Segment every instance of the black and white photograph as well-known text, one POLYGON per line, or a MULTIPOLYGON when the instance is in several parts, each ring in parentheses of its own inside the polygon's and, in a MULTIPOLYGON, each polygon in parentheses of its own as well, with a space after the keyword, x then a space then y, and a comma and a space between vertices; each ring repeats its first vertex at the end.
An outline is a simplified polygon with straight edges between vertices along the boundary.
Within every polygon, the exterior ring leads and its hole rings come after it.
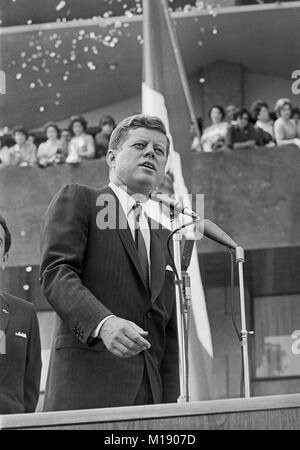
POLYGON ((98 443, 107 447, 201 447, 202 431, 271 430, 300 430, 300 1, 233 0, 0 0, 0 430, 100 430, 98 443))

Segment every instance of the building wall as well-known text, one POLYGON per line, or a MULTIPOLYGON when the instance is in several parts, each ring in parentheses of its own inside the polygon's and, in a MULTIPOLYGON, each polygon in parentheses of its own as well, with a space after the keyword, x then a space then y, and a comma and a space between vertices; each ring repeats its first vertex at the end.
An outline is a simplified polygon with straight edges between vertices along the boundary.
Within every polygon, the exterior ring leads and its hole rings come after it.
MULTIPOLYGON (((129 115, 141 112, 141 96, 137 96, 129 98, 124 101, 111 104, 101 108, 91 111, 82 111, 82 115, 86 118, 88 122, 90 127, 98 126, 99 118, 104 115, 110 115, 114 117, 117 122, 121 120, 125 117, 129 115)), ((196 115, 197 117, 201 117, 203 114, 203 91, 202 86, 199 82, 199 77, 200 76, 196 75, 189 78, 189 82, 196 115)), ((70 119, 68 118, 64 120, 57 123, 61 128, 65 128, 69 125, 70 119)), ((39 127, 38 130, 44 129, 43 127, 39 127)))
MULTIPOLYGON (((208 77, 207 85, 198 82, 204 76, 199 74, 188 77, 191 95, 193 101, 196 117, 203 117, 205 124, 208 124, 207 112, 213 103, 219 103, 225 106, 231 101, 238 104, 238 98, 248 108, 254 100, 261 99, 266 100, 272 110, 277 99, 281 97, 289 97, 294 104, 299 104, 300 100, 298 96, 294 95, 291 91, 291 79, 287 79, 249 72, 243 68, 243 82, 235 83, 232 98, 230 95, 230 89, 232 86, 232 81, 231 70, 223 71, 220 80, 221 85, 219 91, 220 95, 218 96, 217 90, 212 87, 210 95, 205 94, 209 79, 208 77)), ((82 115, 84 115, 88 121, 90 126, 97 126, 99 122, 99 118, 104 115, 111 115, 118 121, 129 115, 141 112, 141 97, 138 96, 129 98, 124 101, 116 103, 91 111, 82 111, 82 115)), ((68 118, 58 123, 61 128, 67 127, 70 121, 68 118)), ((214 72, 211 71, 206 75, 213 76, 214 72)), ((215 67, 215 72, 219 71, 219 65, 215 67)), ((215 76, 212 85, 216 84, 215 76)), ((242 75, 237 75, 239 80, 242 75)), ((44 128, 40 126, 39 130, 44 128)))
POLYGON ((257 73, 245 72, 244 79, 244 87, 245 103, 248 107, 254 101, 258 99, 264 99, 268 103, 270 108, 274 111, 274 106, 277 99, 281 97, 287 97, 291 99, 294 104, 300 104, 300 98, 292 93, 291 88, 292 83, 291 79, 281 78, 263 75, 257 73))

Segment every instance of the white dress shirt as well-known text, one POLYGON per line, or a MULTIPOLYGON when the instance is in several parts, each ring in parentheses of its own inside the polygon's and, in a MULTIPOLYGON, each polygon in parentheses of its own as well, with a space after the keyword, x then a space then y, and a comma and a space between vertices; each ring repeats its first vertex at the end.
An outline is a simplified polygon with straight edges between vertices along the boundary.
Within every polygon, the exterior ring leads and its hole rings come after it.
MULTIPOLYGON (((134 207, 136 203, 136 200, 126 192, 127 191, 111 182, 110 181, 109 186, 113 191, 117 197, 124 212, 134 241, 135 239, 135 222, 134 207)), ((142 208, 142 212, 139 220, 140 230, 144 239, 147 253, 149 270, 149 282, 151 273, 150 268, 150 250, 151 238, 149 224, 147 219, 145 215, 145 208, 148 202, 146 202, 141 204, 142 208)), ((97 337, 103 325, 109 318, 114 317, 114 315, 109 315, 102 320, 98 325, 92 334, 92 337, 97 337)))

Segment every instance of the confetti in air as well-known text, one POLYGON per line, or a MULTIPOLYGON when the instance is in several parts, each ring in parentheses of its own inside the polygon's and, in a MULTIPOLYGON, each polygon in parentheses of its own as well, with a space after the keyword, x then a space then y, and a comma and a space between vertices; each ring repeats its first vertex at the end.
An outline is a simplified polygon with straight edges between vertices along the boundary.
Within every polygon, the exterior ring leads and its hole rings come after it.
POLYGON ((55 9, 58 11, 59 11, 65 7, 66 6, 66 2, 64 1, 60 1, 57 5, 55 9))
MULTIPOLYGON (((29 12, 24 12, 24 24, 29 31, 21 34, 22 51, 8 63, 13 73, 13 77, 18 86, 24 84, 24 88, 37 91, 47 89, 47 111, 51 111, 51 106, 64 107, 64 91, 59 92, 61 84, 66 85, 76 77, 92 77, 99 74, 103 67, 113 71, 119 68, 115 50, 121 42, 125 49, 127 38, 136 44, 136 51, 140 51, 139 46, 143 45, 142 27, 136 27, 136 16, 141 15, 143 11, 142 0, 101 0, 98 10, 91 8, 91 17, 87 17, 86 12, 83 7, 84 18, 80 17, 72 6, 72 0, 58 0, 51 6, 51 22, 57 22, 55 29, 39 24, 36 17, 31 17, 29 12), (63 22, 74 22, 74 27, 65 27, 63 22), (83 19, 88 19, 88 24, 84 25, 83 19), (79 20, 81 25, 76 25, 79 20), (116 61, 113 65, 110 61, 116 61)), ((191 15, 191 21, 196 30, 194 44, 200 53, 205 48, 206 40, 211 35, 221 34, 218 24, 218 8, 224 4, 219 1, 196 0, 188 2, 181 2, 181 6, 174 0, 168 0, 170 12, 181 12, 185 15, 191 15), (210 25, 205 29, 201 21, 202 13, 210 16, 210 25)), ((17 9, 21 3, 16 0, 10 0, 18 16, 17 9)), ((35 109, 41 113, 46 110, 44 105, 36 104, 35 109)), ((173 18, 174 25, 180 32, 180 23, 176 16, 176 22, 173 18)), ((0 26, 6 26, 5 19, 1 17, 0 26)), ((199 81, 202 85, 206 81, 200 77, 199 81)), ((257 0, 258 4, 264 2, 257 0)))

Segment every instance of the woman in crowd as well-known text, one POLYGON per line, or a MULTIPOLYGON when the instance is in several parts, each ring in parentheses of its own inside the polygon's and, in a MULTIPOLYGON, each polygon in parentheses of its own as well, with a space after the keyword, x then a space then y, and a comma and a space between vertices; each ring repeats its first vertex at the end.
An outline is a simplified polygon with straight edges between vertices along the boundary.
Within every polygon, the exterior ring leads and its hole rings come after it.
POLYGON ((55 123, 51 123, 46 126, 45 130, 45 134, 47 138, 46 142, 41 143, 38 149, 38 162, 39 166, 44 167, 55 164, 60 163, 64 160, 62 153, 61 147, 60 134, 60 129, 55 123))
POLYGON ((78 163, 84 159, 91 159, 95 158, 95 146, 93 137, 89 134, 87 134, 87 124, 86 120, 82 117, 78 117, 73 119, 71 123, 69 128, 73 135, 73 136, 69 144, 68 152, 68 156, 66 160, 67 163, 78 163))
POLYGON ((267 103, 261 101, 261 102, 257 103, 253 110, 252 115, 253 121, 254 119, 255 126, 258 132, 259 145, 270 147, 275 147, 274 127, 273 123, 270 119, 270 115, 269 110, 267 103))
POLYGON ((274 133, 277 144, 279 146, 291 144, 296 144, 300 149, 300 124, 298 124, 291 118, 292 114, 292 105, 290 100, 286 98, 281 98, 276 102, 275 109, 278 118, 277 119, 274 124, 274 133))
POLYGON ((31 143, 36 146, 36 138, 34 134, 33 133, 29 133, 28 137, 28 141, 31 143))
POLYGON ((203 134, 201 138, 201 142, 204 152, 210 152, 223 149, 225 145, 225 141, 228 128, 228 123, 224 121, 225 116, 225 112, 222 106, 214 105, 209 112, 209 117, 211 121, 211 125, 205 128, 203 134))
POLYGON ((37 159, 36 154, 36 146, 28 140, 28 134, 27 130, 22 127, 16 127, 13 132, 13 136, 16 144, 9 149, 10 159, 9 163, 11 165, 24 167, 25 166, 33 166, 36 162, 37 159))

